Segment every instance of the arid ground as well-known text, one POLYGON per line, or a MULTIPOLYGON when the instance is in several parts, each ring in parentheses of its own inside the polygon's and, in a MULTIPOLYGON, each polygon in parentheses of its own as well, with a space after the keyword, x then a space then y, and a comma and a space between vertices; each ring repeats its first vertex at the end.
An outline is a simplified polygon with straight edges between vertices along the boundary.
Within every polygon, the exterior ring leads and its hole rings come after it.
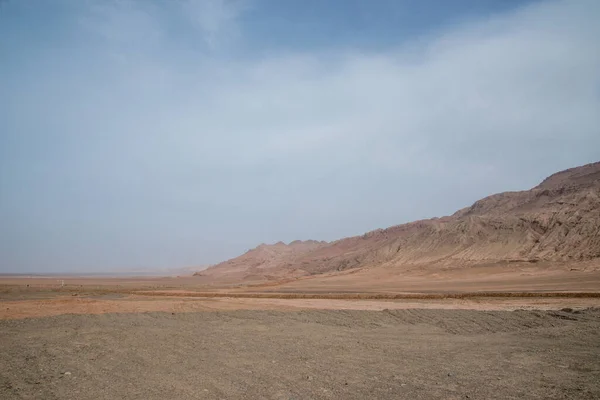
POLYGON ((302 292, 278 286, 220 288, 200 285, 196 278, 130 278, 4 277, 0 283, 0 399, 220 399, 224 398, 309 399, 421 399, 600 398, 600 294, 592 282, 587 291, 577 291, 562 281, 562 287, 549 278, 532 293, 510 291, 519 284, 490 280, 486 292, 465 292, 447 284, 444 291, 416 290, 409 292, 351 292, 328 289, 302 292))

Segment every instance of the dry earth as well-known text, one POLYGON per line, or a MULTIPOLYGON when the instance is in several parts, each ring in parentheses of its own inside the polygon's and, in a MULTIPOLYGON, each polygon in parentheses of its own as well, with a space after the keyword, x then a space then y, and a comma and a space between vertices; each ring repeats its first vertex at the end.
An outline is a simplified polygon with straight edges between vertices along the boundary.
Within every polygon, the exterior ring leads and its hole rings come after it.
MULTIPOLYGON (((322 294, 310 299, 294 298, 193 297, 199 295, 228 295, 221 291, 201 292, 199 287, 145 279, 135 286, 136 279, 98 281, 78 278, 63 288, 38 281, 37 287, 11 284, 0 287, 0 399, 349 399, 379 398, 384 399, 522 399, 591 399, 600 398, 600 296, 595 293, 538 293, 534 296, 566 295, 575 297, 439 297, 392 300, 331 299, 322 294)), ((356 294, 336 294, 351 297, 356 294)))
POLYGON ((0 321, 0 398, 5 399, 296 399, 524 399, 600 399, 600 311, 594 308, 581 311, 478 311, 462 310, 314 311, 236 311, 205 313, 158 313, 73 315, 0 321))
POLYGON ((486 310, 545 309, 600 307, 600 273, 594 268, 573 271, 559 267, 540 270, 536 265, 525 269, 512 269, 503 266, 472 269, 467 274, 463 269, 404 277, 400 282, 381 275, 372 280, 362 276, 360 271, 354 274, 310 277, 277 284, 224 287, 203 285, 196 277, 166 278, 132 278, 32 277, 0 277, 0 319, 47 316, 65 314, 92 314, 118 312, 149 312, 153 311, 182 312, 246 309, 283 310, 312 309, 343 309, 372 310, 414 308, 460 309, 486 310))
POLYGON ((343 273, 323 274, 274 283, 260 284, 244 290, 315 293, 344 292, 373 292, 377 293, 430 292, 436 293, 451 292, 476 292, 487 291, 510 292, 579 291, 600 291, 600 259, 575 264, 563 263, 510 263, 502 262, 465 268, 441 268, 415 267, 404 271, 392 268, 364 268, 343 273))
POLYGON ((242 310, 277 310, 286 311, 315 309, 320 310, 367 310, 380 311, 386 309, 395 310, 399 309, 480 310, 555 310, 563 308, 581 309, 600 306, 600 297, 562 298, 551 297, 545 298, 529 298, 481 297, 461 299, 422 299, 388 300, 326 299, 238 298, 228 297, 218 298, 173 296, 180 293, 165 292, 169 296, 146 296, 111 294, 95 294, 78 296, 64 295, 60 293, 49 293, 37 295, 27 299, 21 297, 10 300, 0 300, 0 320, 9 319, 35 318, 67 314, 139 313, 144 312, 200 312, 242 310))

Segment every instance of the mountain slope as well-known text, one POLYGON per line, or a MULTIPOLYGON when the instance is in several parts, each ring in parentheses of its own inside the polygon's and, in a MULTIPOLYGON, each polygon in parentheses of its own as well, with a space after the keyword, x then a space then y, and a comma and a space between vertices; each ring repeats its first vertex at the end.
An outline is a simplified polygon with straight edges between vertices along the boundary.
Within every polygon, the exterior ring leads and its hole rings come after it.
POLYGON ((281 279, 361 268, 385 267, 402 268, 418 265, 456 267, 502 261, 536 262, 541 261, 570 262, 600 259, 600 162, 555 173, 531 190, 496 194, 482 199, 450 216, 419 221, 379 230, 329 243, 309 241, 286 245, 282 243, 270 246, 263 245, 239 257, 208 269, 202 274, 213 277, 228 277, 237 280, 252 280, 281 279))
POLYGON ((310 240, 306 241, 301 241, 297 240, 288 244, 281 242, 272 245, 262 244, 255 248, 238 257, 216 265, 194 275, 198 276, 217 277, 232 280, 242 280, 271 278, 275 278, 287 275, 287 271, 281 269, 296 263, 303 255, 317 250, 328 243, 310 240))

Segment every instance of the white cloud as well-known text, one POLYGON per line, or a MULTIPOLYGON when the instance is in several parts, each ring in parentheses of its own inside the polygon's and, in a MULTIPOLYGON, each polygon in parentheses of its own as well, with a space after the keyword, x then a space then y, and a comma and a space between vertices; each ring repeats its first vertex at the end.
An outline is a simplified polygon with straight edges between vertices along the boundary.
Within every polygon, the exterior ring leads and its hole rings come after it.
POLYGON ((130 51, 136 48, 147 50, 151 49, 154 44, 163 39, 163 29, 158 18, 159 11, 151 2, 141 2, 134 0, 109 0, 100 2, 87 0, 86 5, 78 21, 84 29, 96 34, 105 40, 111 46, 130 51))
POLYGON ((218 46, 220 42, 230 40, 238 34, 237 19, 244 12, 248 6, 247 1, 243 0, 183 0, 183 12, 193 21, 202 32, 205 42, 212 48, 218 46))
MULTIPOLYGON (((59 69, 34 76, 15 93, 8 117, 36 115, 19 122, 20 129, 51 137, 56 146, 46 169, 63 179, 60 183, 102 197, 107 193, 121 194, 105 223, 130 224, 123 236, 149 236, 148 242, 178 248, 165 232, 174 231, 206 241, 221 241, 220 250, 202 249, 208 257, 199 262, 214 262, 254 243, 301 238, 332 239, 413 219, 449 213, 493 191, 527 188, 556 170, 600 159, 600 99, 599 2, 582 0, 542 2, 507 14, 453 28, 435 37, 421 38, 415 45, 370 53, 339 51, 274 54, 266 58, 225 60, 183 51, 175 52, 161 14, 144 3, 118 2, 116 9, 102 8, 94 26, 114 43, 73 57, 67 62, 84 65, 75 76, 59 69), (137 51, 125 52, 126 62, 116 63, 104 54, 123 50, 122 44, 137 51), (156 228, 148 227, 148 214, 156 219, 156 228), (141 46, 149 37, 154 38, 152 46, 141 46), (136 220, 145 232, 135 232, 136 220)), ((209 44, 215 46, 237 28, 243 4, 218 1, 185 3, 209 44)), ((59 207, 69 208, 70 200, 54 193, 59 207)))
MULTIPOLYGON (((231 163, 219 154, 225 150, 241 165, 259 163, 266 157, 290 161, 341 152, 343 156, 324 159, 349 164, 367 162, 375 167, 380 163, 388 168, 438 164, 444 170, 447 165, 482 166, 488 163, 506 163, 497 153, 512 150, 514 158, 527 163, 529 148, 542 141, 542 146, 565 142, 568 147, 557 145, 551 150, 567 158, 566 149, 585 151, 583 142, 595 139, 599 124, 598 95, 600 56, 594 37, 600 37, 600 30, 596 25, 599 7, 591 1, 543 2, 508 15, 470 24, 429 39, 415 57, 415 49, 394 49, 374 54, 346 52, 335 54, 291 54, 238 62, 197 59, 198 65, 184 66, 165 59, 162 49, 150 50, 121 67, 108 66, 107 82, 81 82, 109 94, 98 110, 114 110, 114 127, 128 126, 128 135, 153 135, 158 146, 163 141, 180 145, 183 153, 199 152, 199 163, 231 163)), ((132 46, 161 35, 159 14, 133 5, 138 3, 118 1, 119 10, 108 13, 100 30, 109 32, 111 37, 132 39, 132 46)), ((186 1, 207 37, 214 37, 244 9, 238 1, 186 1)), ((72 97, 63 99, 79 108, 79 91, 74 90, 72 97)))

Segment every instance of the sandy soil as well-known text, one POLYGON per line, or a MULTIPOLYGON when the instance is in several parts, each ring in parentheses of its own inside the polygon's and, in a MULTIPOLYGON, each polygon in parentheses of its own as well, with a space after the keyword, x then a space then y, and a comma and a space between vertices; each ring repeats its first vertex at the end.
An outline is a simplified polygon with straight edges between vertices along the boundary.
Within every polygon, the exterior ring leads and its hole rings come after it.
POLYGON ((8 284, 0 285, 0 319, 15 319, 70 314, 88 314, 154 312, 186 312, 240 310, 279 310, 320 309, 343 310, 425 309, 515 310, 522 309, 556 310, 567 307, 577 309, 600 306, 600 292, 563 292, 519 293, 519 297, 499 297, 516 294, 499 291, 495 296, 480 292, 448 293, 437 292, 407 293, 400 294, 407 297, 400 299, 385 298, 385 296, 400 296, 393 293, 358 293, 339 291, 327 292, 319 291, 309 292, 287 291, 273 292, 278 287, 267 287, 259 293, 258 288, 208 288, 194 285, 168 286, 152 285, 152 280, 142 280, 136 287, 134 279, 110 280, 78 279, 76 284, 72 281, 64 286, 43 280, 20 280, 14 279, 8 284), (522 297, 526 295, 532 295, 541 297, 522 297), (126 282, 125 286, 116 282, 126 282))
POLYGON ((0 319, 15 319, 70 314, 136 313, 157 311, 178 313, 185 312, 241 310, 287 310, 318 309, 341 310, 372 310, 379 311, 387 309, 454 309, 477 310, 510 310, 525 309, 554 310, 567 307, 577 309, 592 307, 600 307, 600 298, 490 298, 423 300, 348 300, 322 299, 222 298, 191 298, 156 296, 137 296, 133 295, 119 296, 109 295, 75 296, 58 295, 52 298, 20 300, 0 300, 0 319))
POLYGON ((600 262, 595 261, 572 264, 519 264, 505 263, 449 269, 422 267, 406 270, 400 270, 396 268, 381 268, 353 270, 336 273, 317 275, 289 280, 239 284, 227 284, 211 281, 199 276, 163 277, 93 277, 51 276, 47 277, 33 276, 0 276, 0 290, 4 287, 29 287, 33 289, 59 288, 63 281, 66 289, 74 290, 80 288, 87 290, 187 290, 223 292, 270 292, 311 293, 403 293, 407 292, 430 293, 475 292, 479 291, 506 292, 516 291, 537 292, 551 291, 600 292, 600 262))
MULTIPOLYGON (((506 281, 488 279, 488 287, 498 291, 499 296, 451 297, 460 284, 446 284, 445 290, 430 291, 422 284, 405 299, 377 299, 378 292, 369 292, 369 282, 358 288, 366 289, 363 293, 349 292, 319 280, 310 281, 313 291, 291 286, 218 287, 202 285, 192 278, 117 278, 111 279, 65 278, 65 287, 56 278, 0 278, 0 399, 240 399, 365 399, 423 399, 600 398, 600 297, 594 280, 566 283, 568 297, 556 297, 566 292, 550 292, 561 288, 553 279, 545 280, 527 297, 508 297, 506 281), (314 298, 293 298, 303 293, 314 298)), ((406 291, 388 290, 387 295, 406 291)))
POLYGON ((386 292, 391 293, 414 292, 463 292, 486 291, 506 292, 515 291, 540 292, 547 291, 600 291, 600 264, 595 262, 577 264, 577 266, 559 265, 546 266, 536 265, 511 265, 501 264, 486 266, 471 267, 463 269, 441 269, 417 268, 404 272, 393 268, 384 268, 364 269, 343 273, 327 274, 298 279, 279 284, 261 284, 247 290, 287 292, 322 293, 343 291, 358 292, 386 292))
POLYGON ((515 399, 519 398, 560 399, 600 399, 600 309, 571 312, 538 311, 399 310, 389 311, 247 311, 208 312, 75 315, 0 321, 0 398, 5 399, 257 399, 366 399, 515 399))
POLYGON ((281 284, 265 284, 254 286, 224 287, 203 285, 196 277, 93 278, 89 277, 32 277, 6 276, 0 277, 0 319, 39 317, 66 314, 95 314, 121 312, 126 313, 162 311, 167 312, 219 311, 243 309, 255 310, 342 309, 367 310, 400 309, 461 309, 484 310, 548 309, 600 307, 600 275, 593 268, 588 271, 568 271, 566 277, 564 268, 537 271, 533 266, 533 275, 522 269, 496 269, 489 267, 484 272, 474 268, 467 274, 457 271, 438 271, 435 277, 428 273, 410 275, 392 286, 384 275, 377 284, 362 278, 361 273, 347 274, 298 280, 281 284), (586 297, 576 298, 513 298, 493 297, 439 298, 448 295, 480 295, 482 291, 495 291, 499 295, 506 295, 512 290, 524 290, 537 296, 566 292, 587 293, 586 297), (199 297, 213 295, 223 296, 263 296, 280 297, 311 296, 316 298, 245 298, 223 297, 219 298, 199 297), (368 297, 395 296, 399 294, 411 297, 394 301, 368 297), (529 279, 536 283, 527 285, 529 279))

